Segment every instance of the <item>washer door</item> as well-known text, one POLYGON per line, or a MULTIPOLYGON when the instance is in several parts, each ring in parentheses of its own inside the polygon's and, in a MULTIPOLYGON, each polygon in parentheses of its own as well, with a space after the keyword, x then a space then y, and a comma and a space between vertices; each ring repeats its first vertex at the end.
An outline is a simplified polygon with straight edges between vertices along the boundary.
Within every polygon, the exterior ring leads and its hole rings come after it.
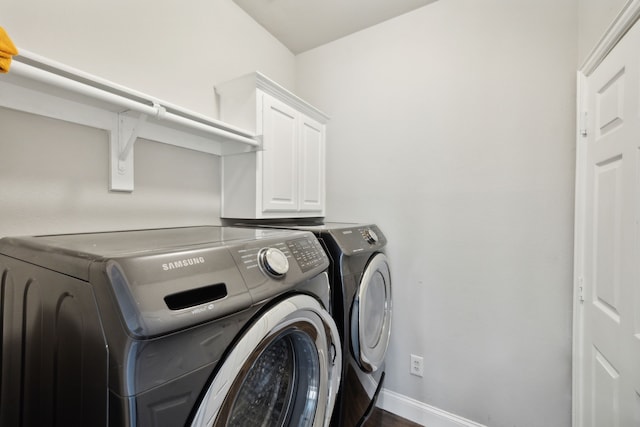
POLYGON ((391 285, 390 272, 387 257, 381 253, 377 253, 369 261, 361 279, 351 312, 351 343, 354 357, 362 370, 369 373, 377 370, 383 363, 389 343, 392 308, 391 285))
POLYGON ((342 365, 340 340, 336 326, 329 314, 318 301, 308 295, 296 295, 277 304, 257 319, 236 344, 223 363, 206 392, 192 422, 193 427, 208 426, 328 426, 331 417, 340 381, 342 365))

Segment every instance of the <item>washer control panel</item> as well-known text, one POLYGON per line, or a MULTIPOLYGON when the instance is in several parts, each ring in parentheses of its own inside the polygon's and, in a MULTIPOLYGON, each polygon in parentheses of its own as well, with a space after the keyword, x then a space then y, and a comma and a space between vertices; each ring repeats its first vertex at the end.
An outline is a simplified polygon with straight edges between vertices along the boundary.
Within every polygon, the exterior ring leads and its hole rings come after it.
POLYGON ((299 239, 291 240, 287 242, 288 248, 303 272, 306 272, 325 263, 326 256, 320 244, 316 238, 301 238, 299 239))
POLYGON ((284 252, 276 248, 263 248, 258 253, 258 263, 262 270, 268 275, 275 278, 281 278, 289 271, 289 263, 287 257, 284 252))
POLYGON ((329 266, 329 260, 319 241, 311 232, 287 230, 284 236, 263 238, 235 246, 231 251, 232 256, 254 302, 264 301, 288 290, 294 288, 324 272, 329 266))
POLYGON ((271 242, 266 246, 259 245, 254 244, 245 246, 237 250, 237 254, 240 259, 241 272, 264 271, 271 277, 282 277, 289 271, 289 264, 288 260, 291 256, 286 244, 283 242, 271 242))
POLYGON ((317 238, 312 233, 305 231, 288 231, 286 238, 269 238, 261 239, 237 246, 232 250, 232 254, 249 289, 260 298, 273 292, 274 281, 282 285, 276 289, 286 289, 312 277, 324 271, 329 265, 329 260, 317 238))

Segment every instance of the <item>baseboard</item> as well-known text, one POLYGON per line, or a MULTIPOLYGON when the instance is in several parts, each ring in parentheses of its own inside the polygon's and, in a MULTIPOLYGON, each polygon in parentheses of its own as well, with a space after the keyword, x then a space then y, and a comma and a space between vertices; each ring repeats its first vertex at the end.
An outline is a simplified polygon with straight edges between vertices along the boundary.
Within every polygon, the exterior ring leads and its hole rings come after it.
POLYGON ((377 406, 387 411, 424 426, 433 427, 486 427, 486 426, 447 412, 437 408, 389 390, 383 389, 381 392, 377 402, 377 406))

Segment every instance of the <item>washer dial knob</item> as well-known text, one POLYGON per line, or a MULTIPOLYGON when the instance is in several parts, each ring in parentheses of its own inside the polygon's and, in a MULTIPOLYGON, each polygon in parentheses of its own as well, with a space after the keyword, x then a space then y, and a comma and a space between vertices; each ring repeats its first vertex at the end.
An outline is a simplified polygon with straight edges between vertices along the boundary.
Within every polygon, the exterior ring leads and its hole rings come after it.
POLYGON ((379 239, 377 235, 372 229, 368 228, 363 234, 365 239, 368 243, 373 244, 377 243, 379 239))
POLYGON ((281 278, 289 271, 289 263, 285 254, 280 250, 276 248, 262 248, 258 254, 258 261, 261 268, 265 272, 270 276, 276 278, 281 278))

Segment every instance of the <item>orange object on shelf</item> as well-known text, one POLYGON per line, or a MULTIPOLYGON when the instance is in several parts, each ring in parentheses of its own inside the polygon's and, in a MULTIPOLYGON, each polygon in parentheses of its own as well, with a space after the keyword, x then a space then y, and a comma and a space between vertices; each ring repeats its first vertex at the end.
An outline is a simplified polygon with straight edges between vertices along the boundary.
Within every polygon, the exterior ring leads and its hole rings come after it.
POLYGON ((12 59, 13 56, 18 54, 18 51, 6 32, 1 26, 0 28, 0 73, 8 73, 9 71, 12 59))

